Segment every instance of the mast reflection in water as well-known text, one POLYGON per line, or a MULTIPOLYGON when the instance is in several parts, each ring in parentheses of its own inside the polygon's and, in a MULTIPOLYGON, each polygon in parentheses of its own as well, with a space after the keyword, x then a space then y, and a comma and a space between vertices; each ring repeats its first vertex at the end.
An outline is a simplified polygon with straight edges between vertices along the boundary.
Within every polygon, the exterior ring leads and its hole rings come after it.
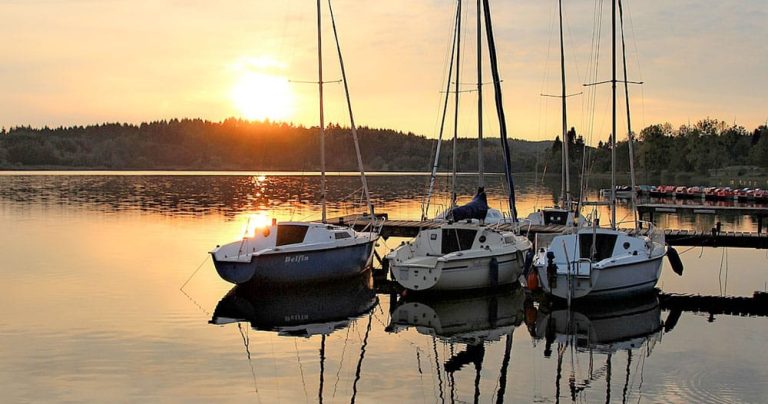
POLYGON ((557 351, 556 398, 560 399, 564 362, 569 362, 570 372, 568 378, 571 401, 587 397, 582 394, 600 379, 604 379, 606 388, 605 401, 611 402, 611 379, 617 371, 612 368, 613 355, 626 354, 626 367, 623 371, 624 382, 622 392, 622 401, 626 402, 630 384, 633 358, 638 354, 641 361, 640 373, 643 373, 644 358, 650 356, 656 343, 660 341, 664 332, 658 291, 631 299, 594 301, 587 304, 563 308, 553 308, 543 307, 529 320, 528 325, 533 338, 545 341, 544 356, 551 357, 553 344, 556 344, 557 351), (596 355, 605 356, 604 364, 600 365, 596 355), (587 364, 586 369, 582 366, 584 358, 587 364))
POLYGON ((440 396, 444 401, 443 392, 444 388, 437 344, 437 339, 449 345, 451 356, 443 362, 443 368, 447 376, 446 382, 450 390, 450 402, 456 402, 456 388, 455 373, 467 365, 473 365, 475 370, 474 387, 474 401, 478 402, 480 395, 481 372, 485 355, 486 345, 505 338, 505 348, 501 367, 499 371, 498 390, 495 394, 498 403, 503 402, 506 389, 507 371, 509 367, 514 329, 523 323, 525 294, 519 286, 499 290, 466 292, 460 295, 450 294, 439 297, 432 295, 417 295, 403 298, 399 301, 391 314, 391 321, 386 330, 393 333, 397 333, 409 328, 414 328, 421 334, 432 336, 432 345, 440 396), (465 345, 463 351, 455 352, 461 344, 465 345))

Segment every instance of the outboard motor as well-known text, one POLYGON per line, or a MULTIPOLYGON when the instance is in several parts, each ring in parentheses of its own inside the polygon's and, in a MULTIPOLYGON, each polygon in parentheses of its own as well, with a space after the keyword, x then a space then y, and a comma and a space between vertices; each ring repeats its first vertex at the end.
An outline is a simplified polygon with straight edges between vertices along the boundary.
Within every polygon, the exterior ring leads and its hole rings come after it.
POLYGON ((548 251, 546 255, 547 259, 547 279, 551 290, 557 287, 557 267, 554 263, 555 254, 551 251, 548 251))
POLYGON ((526 253, 523 269, 524 271, 522 275, 527 276, 532 267, 533 259, 535 254, 532 248, 526 253))

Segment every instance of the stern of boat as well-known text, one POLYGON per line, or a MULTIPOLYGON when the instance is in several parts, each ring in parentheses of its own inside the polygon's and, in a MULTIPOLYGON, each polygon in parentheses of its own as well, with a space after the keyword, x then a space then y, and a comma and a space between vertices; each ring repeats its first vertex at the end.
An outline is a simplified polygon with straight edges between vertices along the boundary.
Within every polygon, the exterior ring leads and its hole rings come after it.
POLYGON ((228 282, 235 284, 240 284, 248 282, 253 276, 255 272, 255 267, 252 263, 251 259, 245 259, 245 257, 232 259, 224 258, 227 256, 221 252, 221 246, 209 252, 215 268, 221 278, 228 282))

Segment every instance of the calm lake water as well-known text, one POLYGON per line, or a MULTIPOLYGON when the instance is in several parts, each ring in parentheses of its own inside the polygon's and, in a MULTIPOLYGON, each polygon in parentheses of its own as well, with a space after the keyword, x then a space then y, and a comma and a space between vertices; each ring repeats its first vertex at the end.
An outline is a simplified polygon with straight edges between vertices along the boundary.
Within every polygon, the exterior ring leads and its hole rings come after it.
MULTIPOLYGON (((768 318, 683 312, 678 319, 652 296, 642 300, 567 311, 536 311, 519 288, 491 293, 468 293, 435 301, 375 292, 371 277, 308 289, 236 289, 218 277, 206 252, 216 245, 242 237, 252 214, 264 213, 279 219, 318 219, 318 176, 278 174, 153 173, 46 173, 42 175, 0 173, 0 249, 4 257, 0 272, 0 386, 4 402, 52 401, 333 402, 765 402, 768 395, 768 318), (569 317, 576 328, 564 327, 569 317)), ((768 283, 767 251, 715 248, 679 248, 686 267, 683 277, 676 276, 666 263, 658 287, 665 293, 750 296, 768 283)), ((377 209, 393 218, 417 218, 427 177, 419 175, 376 175, 368 178, 377 209)), ((358 177, 334 174, 328 178, 331 216, 361 211, 358 177)), ((553 180, 542 183, 528 176, 517 176, 520 215, 551 204, 559 187, 553 180)), ((662 216, 656 219, 661 227, 707 230, 720 220, 725 230, 755 230, 750 218, 698 216, 662 216)), ((499 176, 488 176, 491 205, 502 205, 499 176)), ((447 178, 440 178, 435 208, 445 207, 447 178)), ((461 177, 463 201, 473 192, 474 176, 461 177)), ((382 253, 400 242, 392 238, 379 247, 382 253)), ((618 218, 630 220, 629 210, 622 206, 618 218)))

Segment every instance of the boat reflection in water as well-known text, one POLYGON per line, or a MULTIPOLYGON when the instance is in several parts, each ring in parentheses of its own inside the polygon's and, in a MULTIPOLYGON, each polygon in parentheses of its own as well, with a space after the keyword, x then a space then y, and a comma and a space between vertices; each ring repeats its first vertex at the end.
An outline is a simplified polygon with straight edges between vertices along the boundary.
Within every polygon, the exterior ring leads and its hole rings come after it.
POLYGON ((327 283, 314 283, 308 286, 237 285, 226 294, 217 305, 210 323, 219 325, 238 322, 249 322, 254 329, 266 331, 275 331, 282 335, 288 335, 309 337, 315 335, 328 335, 338 329, 348 326, 352 320, 372 310, 378 302, 373 286, 371 271, 366 271, 360 276, 327 283))
POLYGON ((576 400, 581 397, 583 391, 598 384, 600 379, 604 381, 606 388, 606 402, 610 401, 611 390, 612 360, 621 353, 626 353, 626 367, 620 367, 625 374, 621 376, 623 401, 626 402, 630 384, 632 368, 638 368, 632 364, 633 356, 639 354, 641 359, 640 373, 645 362, 644 358, 650 355, 656 343, 660 341, 665 330, 661 317, 661 310, 657 290, 652 293, 626 300, 612 300, 608 302, 595 302, 589 305, 572 306, 570 310, 566 308, 543 308, 526 319, 529 330, 535 339, 545 340, 544 356, 549 357, 552 353, 553 344, 557 345, 556 397, 560 399, 560 384, 562 376, 564 358, 570 365, 569 386, 571 399, 576 400), (595 354, 605 356, 605 364, 599 366, 595 354))
MULTIPOLYGON (((459 371, 466 365, 472 364, 475 370, 474 387, 474 398, 476 403, 480 396, 480 373, 485 355, 486 343, 498 341, 505 336, 505 350, 499 374, 498 391, 496 395, 498 402, 503 402, 511 353, 513 330, 523 322, 525 294, 520 286, 500 290, 490 291, 478 291, 460 296, 450 295, 440 297, 420 295, 403 297, 392 312, 390 323, 386 331, 396 333, 413 327, 420 333, 433 337, 433 352, 436 364, 440 362, 437 346, 437 340, 449 344, 451 356, 442 363, 447 376, 446 381, 453 397, 456 390, 454 373, 459 371), (456 344, 466 344, 464 350, 457 349, 456 344)), ((442 386, 441 371, 437 371, 442 397, 442 386)))
POLYGON ((318 401, 323 402, 326 361, 326 340, 328 336, 338 330, 346 328, 369 312, 366 329, 356 366, 355 377, 352 387, 352 403, 355 399, 370 332, 373 309, 378 304, 378 299, 373 289, 372 271, 368 270, 359 276, 335 281, 331 283, 314 283, 305 287, 237 285, 225 295, 217 305, 210 323, 218 325, 237 323, 242 336, 248 360, 251 365, 255 385, 256 377, 249 345, 250 339, 244 332, 240 322, 247 322, 256 330, 275 332, 281 336, 291 338, 320 336, 319 357, 320 361, 318 401))

